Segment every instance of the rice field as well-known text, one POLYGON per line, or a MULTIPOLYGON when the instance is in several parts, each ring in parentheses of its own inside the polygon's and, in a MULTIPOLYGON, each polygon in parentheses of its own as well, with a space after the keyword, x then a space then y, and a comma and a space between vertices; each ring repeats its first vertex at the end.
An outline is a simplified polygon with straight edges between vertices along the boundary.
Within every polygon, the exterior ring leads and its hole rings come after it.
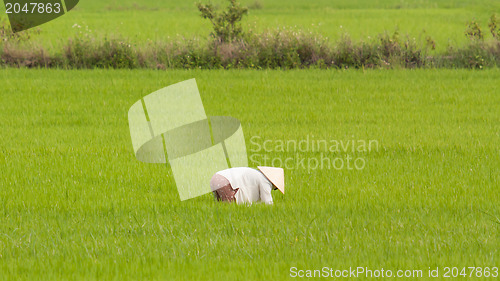
POLYGON ((282 280, 291 278, 291 268, 307 269, 362 267, 427 271, 429 267, 499 267, 499 244, 500 122, 497 80, 500 74, 498 69, 479 71, 455 70, 398 70, 344 71, 322 70, 268 71, 206 71, 92 70, 80 71, 8 69, 1 74, 0 141, 1 184, 0 266, 1 280, 205 280, 209 279, 282 280), (135 160, 128 130, 127 112, 130 105, 153 90, 194 77, 197 81, 207 115, 228 115, 239 119, 242 123, 250 159, 261 161, 258 156, 267 155, 272 159, 305 159, 305 166, 291 165, 286 171, 287 194, 274 193, 274 206, 217 204, 210 194, 180 202, 169 167, 161 164, 145 164, 135 160), (377 141, 370 151, 332 151, 328 148, 279 150, 276 143, 305 140, 377 141), (352 157, 366 161, 364 168, 312 167, 311 159, 321 159, 323 153, 329 159, 352 157), (257 148, 269 140, 266 150, 257 148))
MULTIPOLYGON (((289 280, 305 275, 341 271, 341 279, 372 279, 366 274, 343 276, 351 268, 393 273, 392 280, 399 270, 413 274, 408 280, 449 280, 454 274, 451 268, 466 269, 466 277, 457 274, 457 279, 496 280, 500 263, 500 120, 499 69, 467 70, 463 69, 319 70, 124 70, 102 69, 84 70, 0 68, 0 280, 289 280), (286 194, 273 193, 274 205, 238 205, 217 203, 211 194, 180 202, 170 165, 141 163, 134 157, 127 116, 131 104, 160 88, 195 77, 207 116, 231 116, 240 120, 244 132, 250 167, 272 165, 285 167, 286 194)), ((431 36, 441 51, 450 43, 465 43, 465 23, 475 17, 484 27, 492 13, 500 11, 499 1, 399 1, 347 1, 251 0, 242 2, 251 8, 243 27, 256 30, 281 27, 303 29, 335 39, 347 33, 357 40, 396 30, 421 39, 431 36)), ((33 31, 31 42, 56 49, 79 32, 127 38, 136 45, 182 37, 207 37, 211 28, 198 14, 193 1, 88 1, 82 1, 72 12, 33 31)))

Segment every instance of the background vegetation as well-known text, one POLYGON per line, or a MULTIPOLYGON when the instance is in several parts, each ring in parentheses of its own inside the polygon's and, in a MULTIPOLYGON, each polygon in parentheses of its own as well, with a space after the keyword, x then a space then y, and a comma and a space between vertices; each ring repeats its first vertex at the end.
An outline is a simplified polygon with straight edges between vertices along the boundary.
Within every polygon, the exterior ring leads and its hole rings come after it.
POLYGON ((232 9, 226 8, 228 3, 217 2, 207 5, 198 3, 198 10, 191 1, 178 6, 164 2, 160 8, 156 2, 146 7, 133 2, 108 3, 106 7, 92 2, 79 5, 75 17, 65 16, 57 20, 57 28, 52 23, 43 26, 43 30, 28 31, 18 36, 9 36, 7 24, 3 22, 0 65, 11 66, 75 68, 201 68, 205 69, 224 68, 346 68, 452 67, 477 68, 496 66, 500 64, 500 20, 496 14, 500 5, 496 2, 451 4, 445 1, 427 2, 417 1, 387 3, 374 7, 360 0, 356 8, 341 1, 334 4, 319 1, 312 4, 280 3, 281 8, 278 12, 274 2, 264 4, 257 1, 244 3, 250 10, 238 4, 232 9), (287 19, 275 23, 261 22, 252 19, 278 18, 287 14, 295 19, 294 24, 286 25, 287 19), (182 33, 171 34, 176 25, 170 21, 178 21, 183 23, 182 33), (106 11, 99 20, 92 20, 99 9, 106 11), (130 11, 134 20, 123 21, 122 16, 130 11), (200 29, 192 28, 187 19, 192 23, 200 22, 200 29), (85 16, 91 23, 77 21, 79 16, 85 16), (452 15, 453 19, 444 20, 446 14, 452 15), (113 23, 112 27, 107 25, 107 20, 113 23), (376 18, 376 23, 367 20, 376 18), (125 36, 122 27, 126 30, 125 36))

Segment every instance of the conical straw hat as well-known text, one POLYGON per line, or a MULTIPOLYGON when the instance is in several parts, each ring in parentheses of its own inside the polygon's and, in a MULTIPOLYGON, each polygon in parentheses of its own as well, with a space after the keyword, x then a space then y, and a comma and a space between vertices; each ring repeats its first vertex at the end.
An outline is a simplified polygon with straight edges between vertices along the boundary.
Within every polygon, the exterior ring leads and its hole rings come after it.
POLYGON ((285 189, 284 184, 284 170, 281 168, 259 166, 257 167, 266 177, 266 178, 270 180, 274 186, 275 186, 284 194, 285 189))

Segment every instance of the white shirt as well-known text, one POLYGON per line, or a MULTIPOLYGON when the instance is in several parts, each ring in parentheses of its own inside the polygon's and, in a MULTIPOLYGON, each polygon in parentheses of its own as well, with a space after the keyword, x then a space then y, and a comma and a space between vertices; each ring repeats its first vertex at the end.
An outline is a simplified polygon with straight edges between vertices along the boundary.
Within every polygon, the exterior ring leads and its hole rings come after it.
POLYGON ((236 202, 237 204, 246 203, 251 203, 259 201, 265 202, 267 204, 273 204, 273 200, 271 194, 273 184, 258 170, 246 167, 237 167, 235 168, 226 169, 216 173, 226 178, 230 183, 233 189, 240 188, 235 195, 236 202))

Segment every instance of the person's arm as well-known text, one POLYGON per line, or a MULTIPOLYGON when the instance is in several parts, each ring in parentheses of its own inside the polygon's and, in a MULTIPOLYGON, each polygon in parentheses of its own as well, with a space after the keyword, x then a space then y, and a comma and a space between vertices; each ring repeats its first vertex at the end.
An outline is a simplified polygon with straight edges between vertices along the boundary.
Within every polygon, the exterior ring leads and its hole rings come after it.
POLYGON ((271 193, 272 189, 272 184, 264 183, 263 182, 260 186, 260 200, 265 203, 268 204, 273 204, 273 201, 271 193))

